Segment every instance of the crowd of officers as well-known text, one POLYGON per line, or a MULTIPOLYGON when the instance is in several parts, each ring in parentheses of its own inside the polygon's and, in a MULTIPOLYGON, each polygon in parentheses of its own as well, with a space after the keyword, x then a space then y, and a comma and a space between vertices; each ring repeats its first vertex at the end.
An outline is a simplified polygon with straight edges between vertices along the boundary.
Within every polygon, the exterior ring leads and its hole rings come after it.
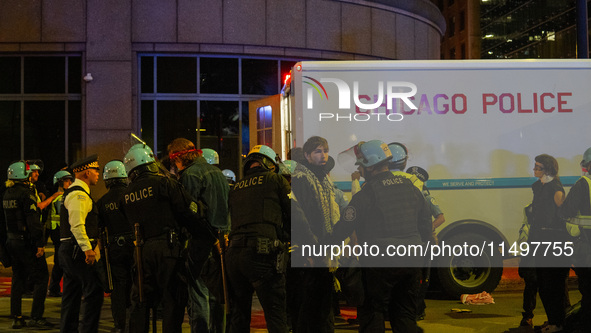
MULTIPOLYGON (((296 265, 289 265, 289 251, 297 251, 298 245, 335 244, 346 238, 354 243, 389 244, 416 244, 434 240, 434 229, 444 222, 443 214, 424 186, 429 174, 419 167, 406 168, 407 151, 403 144, 377 141, 360 142, 348 151, 354 153, 353 196, 349 202, 329 178, 334 161, 328 154, 330 145, 323 137, 313 136, 284 163, 269 146, 256 145, 243 161, 243 178, 236 182, 232 173, 218 168, 219 159, 184 138, 175 139, 168 146, 167 165, 157 161, 151 149, 143 142, 132 146, 123 159, 107 162, 101 174, 109 192, 94 202, 90 188, 99 182, 100 168, 97 154, 87 157, 54 174, 57 191, 47 199, 37 188, 36 181, 41 168, 35 163, 20 161, 10 164, 3 199, 4 225, 1 229, 0 258, 4 264, 13 268, 11 303, 12 329, 27 327, 46 329, 54 326, 43 317, 45 295, 60 295, 59 282, 63 275, 60 332, 97 332, 104 293, 110 292, 114 325, 113 332, 146 332, 162 318, 162 332, 179 332, 187 310, 192 332, 249 332, 254 291, 263 309, 268 332, 333 332, 335 314, 335 269, 322 258, 304 258, 296 265), (21 310, 22 296, 29 281, 33 286, 33 302, 29 321, 25 322, 21 310), (55 263, 50 284, 43 248, 50 235, 55 246, 55 263), (362 187, 358 182, 360 177, 366 179, 362 187)), ((370 257, 359 257, 363 267, 360 281, 363 296, 357 305, 360 332, 384 332, 384 320, 389 320, 394 332, 418 332, 417 318, 424 314, 424 287, 429 275, 428 269, 401 264, 385 267, 370 257)), ((588 184, 579 181, 567 199, 579 214, 591 215, 588 184)), ((585 153, 586 168, 591 167, 591 149, 585 153)), ((588 295, 583 292, 583 310, 588 311, 588 295)))

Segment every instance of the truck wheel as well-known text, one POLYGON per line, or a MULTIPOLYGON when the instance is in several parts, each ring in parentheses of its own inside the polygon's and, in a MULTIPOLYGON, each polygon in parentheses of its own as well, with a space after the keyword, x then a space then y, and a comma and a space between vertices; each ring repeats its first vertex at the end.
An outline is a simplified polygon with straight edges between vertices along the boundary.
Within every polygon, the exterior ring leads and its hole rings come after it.
POLYGON ((477 246, 480 249, 486 243, 482 256, 455 256, 453 255, 440 257, 437 264, 437 276, 441 287, 444 292, 454 299, 458 299, 461 294, 472 294, 479 293, 483 291, 492 292, 497 286, 501 278, 503 267, 503 261, 500 252, 494 247, 495 252, 493 256, 490 255, 490 242, 493 241, 479 234, 468 232, 455 234, 444 240, 446 246, 461 245, 463 250, 464 243, 477 246))

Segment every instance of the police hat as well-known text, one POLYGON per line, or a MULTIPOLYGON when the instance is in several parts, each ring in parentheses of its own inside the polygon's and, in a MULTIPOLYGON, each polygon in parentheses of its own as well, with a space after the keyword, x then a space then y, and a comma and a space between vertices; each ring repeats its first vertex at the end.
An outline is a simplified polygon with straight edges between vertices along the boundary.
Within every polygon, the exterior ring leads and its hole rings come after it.
POLYGON ((99 168, 98 159, 98 155, 94 154, 76 162, 71 166, 73 173, 76 173, 81 172, 88 169, 93 168, 98 170, 99 168))

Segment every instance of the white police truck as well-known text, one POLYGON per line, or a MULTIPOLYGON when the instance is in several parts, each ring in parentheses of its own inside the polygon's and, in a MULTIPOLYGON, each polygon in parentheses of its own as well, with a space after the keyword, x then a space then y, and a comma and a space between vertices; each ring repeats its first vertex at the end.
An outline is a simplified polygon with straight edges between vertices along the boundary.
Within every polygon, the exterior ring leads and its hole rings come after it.
MULTIPOLYGON (((435 276, 442 288, 450 295, 491 291, 498 285, 504 267, 514 265, 517 260, 509 260, 518 254, 514 245, 523 219, 523 209, 532 199, 534 157, 545 152, 558 159, 560 179, 567 190, 580 176, 582 154, 591 144, 591 61, 578 59, 561 60, 374 61, 314 61, 297 63, 292 70, 291 77, 277 98, 274 148, 284 155, 292 147, 301 147, 310 136, 318 135, 327 139, 333 157, 360 141, 376 140, 405 143, 409 151, 408 166, 420 166, 428 171, 430 178, 426 184, 445 214, 446 223, 437 230, 440 244, 473 244, 487 248, 476 255, 440 255, 430 263, 436 270, 435 276)), ((351 179, 346 167, 337 164, 330 175, 343 190, 350 190, 351 179)), ((251 124, 255 123, 253 116, 267 101, 251 104, 251 124)))

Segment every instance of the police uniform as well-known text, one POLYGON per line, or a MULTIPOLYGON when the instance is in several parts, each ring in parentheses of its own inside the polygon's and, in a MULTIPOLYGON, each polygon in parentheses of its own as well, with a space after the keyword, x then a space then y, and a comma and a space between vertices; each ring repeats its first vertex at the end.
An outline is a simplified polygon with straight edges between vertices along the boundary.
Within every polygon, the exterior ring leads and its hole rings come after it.
POLYGON ((48 290, 48 296, 61 296, 61 288, 60 283, 63 276, 63 271, 59 263, 59 249, 61 244, 60 237, 61 239, 60 230, 60 211, 63 204, 63 194, 56 197, 49 206, 49 222, 50 226, 47 230, 54 246, 54 263, 51 274, 48 290))
MULTIPOLYGON (((359 193, 354 196, 349 204, 344 210, 340 221, 334 226, 333 235, 329 238, 332 244, 336 244, 356 230, 359 243, 380 246, 380 253, 386 253, 387 245, 418 244, 430 237, 432 229, 430 216, 426 201, 421 193, 408 178, 385 171, 375 175, 367 181, 359 193)), ((357 309, 360 323, 360 332, 384 332, 384 309, 388 309, 389 318, 394 332, 413 332, 417 330, 416 321, 417 295, 420 272, 420 267, 403 268, 411 265, 413 261, 423 263, 415 258, 361 256, 360 263, 363 267, 366 295, 364 304, 357 309)))
POLYGON ((258 166, 247 170, 244 178, 236 183, 229 196, 229 204, 232 223, 229 246, 226 257, 227 271, 231 289, 231 307, 230 332, 248 332, 250 326, 252 294, 256 292, 264 311, 268 332, 287 332, 285 276, 285 270, 280 267, 282 259, 280 255, 282 244, 288 239, 290 206, 290 185, 284 177, 258 166))
POLYGON ((35 194, 26 182, 14 181, 14 185, 7 188, 3 197, 3 206, 6 222, 7 241, 6 246, 11 258, 13 275, 11 290, 11 317, 21 317, 22 296, 29 278, 34 284, 33 298, 31 313, 32 320, 41 320, 43 316, 47 285, 49 276, 45 256, 37 257, 38 248, 45 247, 43 236, 42 226, 40 222, 40 212, 37 207, 35 194))
POLYGON ((181 256, 181 245, 178 239, 181 227, 186 228, 195 240, 211 248, 215 239, 206 220, 198 214, 203 212, 176 180, 158 174, 154 163, 134 167, 132 181, 122 195, 121 209, 129 221, 139 224, 141 232, 141 242, 143 242, 141 262, 142 266, 143 282, 142 286, 146 301, 140 302, 137 275, 134 274, 130 323, 130 332, 147 332, 149 323, 149 308, 154 306, 158 299, 162 308, 162 332, 180 332, 187 300, 187 287, 178 274, 183 264, 181 256))
POLYGON ((108 192, 100 198, 97 202, 99 217, 99 228, 106 230, 107 237, 105 239, 107 243, 102 245, 108 247, 109 263, 112 277, 113 287, 111 294, 111 307, 115 328, 124 331, 126 322, 126 313, 127 309, 130 305, 130 292, 132 284, 132 274, 134 243, 134 230, 130 223, 119 209, 120 202, 127 185, 123 182, 116 182, 110 187, 108 192))
MULTIPOLYGON (((59 257, 60 264, 64 272, 60 332, 97 332, 104 295, 104 290, 101 284, 99 266, 95 263, 87 264, 85 251, 94 250, 96 246, 99 234, 98 229, 98 215, 97 208, 90 195, 90 189, 88 184, 80 179, 76 179, 64 193, 64 202, 60 214, 60 226, 61 241, 59 257), (80 319, 81 303, 83 303, 83 311, 80 319)), ((73 172, 78 173, 91 168, 95 169, 99 168, 97 155, 93 155, 71 165, 73 172)))
MULTIPOLYGON (((591 324, 591 228, 587 227, 574 227, 578 231, 570 233, 579 238, 575 241, 574 266, 578 277, 579 289, 582 295, 581 304, 581 327, 588 328, 591 324)), ((559 215, 564 218, 583 218, 588 220, 591 215, 591 178, 588 174, 579 179, 570 190, 565 200, 559 210, 559 215)))

